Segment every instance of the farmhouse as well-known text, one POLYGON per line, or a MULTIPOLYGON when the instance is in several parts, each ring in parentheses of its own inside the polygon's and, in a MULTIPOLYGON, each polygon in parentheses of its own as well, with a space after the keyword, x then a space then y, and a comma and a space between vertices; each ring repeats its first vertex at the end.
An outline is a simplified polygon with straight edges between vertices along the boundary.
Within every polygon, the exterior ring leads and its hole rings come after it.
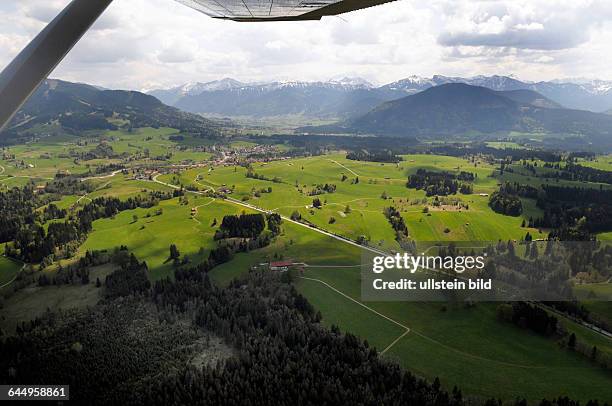
POLYGON ((289 267, 293 265, 293 261, 278 261, 276 262, 270 262, 269 266, 270 270, 283 272, 288 271, 289 267))

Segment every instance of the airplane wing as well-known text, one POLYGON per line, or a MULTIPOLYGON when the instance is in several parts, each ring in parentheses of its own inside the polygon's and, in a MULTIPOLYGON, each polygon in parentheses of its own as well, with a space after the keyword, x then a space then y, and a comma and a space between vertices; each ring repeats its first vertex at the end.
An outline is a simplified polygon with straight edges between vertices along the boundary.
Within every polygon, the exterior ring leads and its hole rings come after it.
MULTIPOLYGON (((0 74, 0 132, 30 96, 46 78, 110 4, 113 0, 73 0, 0 74)), ((335 15, 386 3, 395 0, 176 0, 211 17, 243 22, 274 21, 318 20, 325 16, 335 15)))
POLYGON ((390 2, 396 0, 175 0, 181 3, 214 18, 225 19, 242 22, 290 21, 311 20, 319 20, 324 16, 330 16, 370 7, 390 2))

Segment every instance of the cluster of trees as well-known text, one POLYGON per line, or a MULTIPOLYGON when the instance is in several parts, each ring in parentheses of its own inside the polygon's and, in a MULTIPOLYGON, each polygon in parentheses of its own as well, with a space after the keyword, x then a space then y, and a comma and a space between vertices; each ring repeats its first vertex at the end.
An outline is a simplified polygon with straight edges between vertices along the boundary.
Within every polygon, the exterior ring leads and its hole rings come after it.
POLYGON ((397 163, 403 160, 402 157, 397 155, 390 150, 355 150, 357 151, 352 151, 347 154, 346 158, 350 160, 363 161, 377 162, 392 163, 397 163))
POLYGON ((268 229, 269 229, 273 236, 279 235, 281 232, 282 219, 280 215, 276 213, 271 213, 266 215, 268 229))
POLYGON ((540 197, 543 192, 539 189, 529 185, 520 184, 516 182, 506 182, 500 186, 499 190, 495 192, 490 196, 489 205, 495 212, 506 215, 513 216, 519 216, 523 211, 522 203, 520 197, 536 199, 540 197))
POLYGON ((529 329, 541 335, 550 336, 557 332, 557 326, 558 322, 557 318, 539 307, 525 302, 515 302, 511 304, 502 304, 498 306, 497 311, 498 318, 503 321, 511 322, 523 328, 529 329))
MULTIPOLYGON (((109 143, 105 142, 101 142, 94 148, 90 150, 76 153, 74 151, 70 154, 75 157, 85 161, 89 160, 111 158, 116 158, 120 156, 115 153, 112 147, 109 143)), ((125 156, 128 154, 122 154, 125 156)))
POLYGON ((247 171, 245 177, 259 180, 268 181, 275 183, 283 183, 283 180, 279 177, 276 176, 272 178, 266 176, 261 174, 259 174, 252 170, 250 167, 247 171))
POLYGON ((91 229, 93 221, 103 218, 109 218, 113 217, 122 211, 131 210, 138 208, 150 208, 158 204, 159 200, 154 193, 146 196, 139 195, 135 197, 130 197, 125 200, 121 200, 115 197, 99 197, 88 203, 77 213, 78 220, 83 229, 88 233, 91 229))
POLYGON ((407 237, 409 234, 407 227, 401 214, 395 207, 387 207, 383 209, 383 213, 390 223, 393 229, 398 233, 403 235, 407 237))
POLYGON ((331 184, 325 183, 327 184, 317 184, 309 193, 310 196, 314 196, 319 195, 326 193, 334 193, 336 190, 336 186, 335 184, 331 184))
POLYGON ((458 180, 462 181, 473 182, 475 179, 477 175, 471 172, 461 171, 460 172, 456 177, 458 180))
POLYGON ((253 238, 259 236, 264 230, 266 226, 266 223, 264 215, 260 213, 254 214, 229 215, 224 216, 219 229, 215 236, 215 239, 232 238, 253 238))
POLYGON ((44 207, 41 220, 44 222, 55 219, 61 219, 67 216, 67 210, 65 209, 59 209, 55 204, 51 203, 50 204, 44 207))
POLYGON ((451 173, 430 171, 423 169, 418 169, 416 173, 408 177, 407 187, 425 191, 427 196, 439 195, 444 196, 455 194, 459 192, 467 194, 472 193, 472 189, 471 185, 462 183, 474 181, 475 175, 468 172, 462 172, 457 175, 451 173))
POLYGON ((94 185, 89 182, 82 182, 81 177, 59 173, 55 175, 54 179, 49 182, 45 185, 45 192, 48 193, 64 195, 73 195, 83 193, 91 193, 94 189, 94 185))
POLYGON ((53 256, 58 248, 67 248, 71 253, 74 248, 68 247, 69 243, 75 243, 83 237, 89 231, 85 228, 92 225, 82 225, 74 220, 68 220, 63 222, 54 222, 49 224, 48 230, 45 231, 44 227, 37 223, 25 225, 18 230, 15 235, 12 246, 6 245, 5 250, 6 255, 17 258, 25 262, 32 263, 38 263, 43 261, 46 257, 53 256))
POLYGON ((520 196, 520 197, 536 199, 541 193, 539 189, 530 185, 520 184, 517 182, 504 182, 500 187, 499 191, 505 194, 520 196))
POLYGON ((107 298, 114 298, 131 294, 146 293, 151 286, 147 273, 148 269, 146 262, 139 262, 134 254, 130 254, 128 262, 124 264, 117 270, 106 277, 104 285, 105 287, 104 293, 107 298))
POLYGON ((528 224, 524 221, 524 225, 531 227, 552 229, 548 237, 566 241, 582 241, 594 239, 593 234, 612 230, 612 190, 600 188, 584 188, 571 186, 543 185, 538 188, 528 185, 507 182, 500 186, 500 190, 492 194, 489 200, 489 206, 495 211, 502 214, 516 216, 520 215, 523 210, 520 197, 537 199, 537 206, 544 212, 540 218, 530 218, 528 224))
MULTIPOLYGON (((113 172, 117 170, 122 170, 126 174, 128 173, 127 170, 123 164, 117 163, 111 163, 104 165, 96 166, 94 170, 95 175, 96 174, 102 174, 109 173, 113 172)), ((91 174, 91 168, 89 173, 91 174)))
POLYGON ((219 242, 218 247, 211 251, 207 260, 198 265, 200 270, 207 271, 219 264, 227 262, 232 259, 235 252, 246 252, 264 247, 269 245, 275 237, 281 233, 282 218, 279 214, 273 213, 265 215, 258 213, 256 214, 243 214, 239 216, 231 215, 224 217, 219 228, 215 234, 214 238, 219 242), (239 238, 241 240, 226 240, 239 238))
POLYGON ((409 233, 408 229, 403 218, 398 210, 394 207, 387 207, 383 209, 383 213, 391 225, 394 230, 396 234, 396 239, 400 244, 403 247, 407 246, 409 233))
POLYGON ((500 190, 495 192, 491 195, 488 203, 492 210, 498 213, 511 216, 519 216, 523 211, 521 199, 517 195, 504 192, 500 190))
POLYGON ((258 190, 255 190, 253 187, 252 192, 253 196, 257 197, 261 197, 261 194, 272 193, 272 187, 268 187, 266 188, 262 188, 258 190))
POLYGON ((473 188, 472 184, 468 183, 461 183, 459 188, 459 192, 466 195, 468 194, 472 194, 473 192, 473 188))

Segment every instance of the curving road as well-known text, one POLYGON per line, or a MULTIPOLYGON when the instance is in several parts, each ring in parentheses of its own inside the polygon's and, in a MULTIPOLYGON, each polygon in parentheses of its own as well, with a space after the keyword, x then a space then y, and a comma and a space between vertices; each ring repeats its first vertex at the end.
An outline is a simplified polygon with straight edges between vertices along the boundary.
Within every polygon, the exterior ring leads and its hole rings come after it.
MULTIPOLYGON (((316 227, 297 221, 285 216, 281 215, 283 220, 333 238, 337 240, 371 252, 383 256, 394 256, 392 254, 376 248, 360 244, 345 237, 339 236, 316 227)), ((573 320, 566 315, 557 311, 556 313, 573 321, 592 331, 597 333, 611 340, 612 334, 604 330, 602 330, 583 321, 573 320)), ((225 197, 222 200, 263 213, 268 214, 275 213, 271 210, 266 210, 230 197, 225 197)), ((176 189, 180 189, 178 186, 157 180, 159 174, 153 177, 153 181, 166 186, 176 189)), ((203 195, 206 193, 195 191, 187 191, 186 192, 203 195)), ((550 310, 550 307, 540 303, 536 304, 550 310)), ((407 328, 409 327, 403 326, 401 326, 407 328)))

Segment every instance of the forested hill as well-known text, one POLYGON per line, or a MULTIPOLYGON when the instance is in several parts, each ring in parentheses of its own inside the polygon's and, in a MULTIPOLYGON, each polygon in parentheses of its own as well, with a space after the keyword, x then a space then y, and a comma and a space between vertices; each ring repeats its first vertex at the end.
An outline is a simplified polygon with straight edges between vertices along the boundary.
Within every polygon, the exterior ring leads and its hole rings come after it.
POLYGON ((490 133, 515 131, 534 133, 547 133, 559 135, 600 136, 612 136, 612 118, 608 115, 577 110, 564 109, 535 92, 524 90, 520 92, 495 91, 482 87, 455 83, 435 87, 417 94, 383 104, 370 112, 346 124, 354 131, 401 135, 460 135, 472 132, 481 133, 490 133))
POLYGON ((184 112, 176 108, 165 105, 153 96, 134 91, 112 90, 104 90, 85 84, 67 82, 59 80, 50 79, 45 81, 16 115, 6 131, 15 134, 27 132, 43 124, 53 124, 60 125, 68 132, 76 134, 83 130, 100 129, 113 129, 119 127, 170 127, 200 135, 216 135, 218 131, 215 123, 194 114, 184 112))

